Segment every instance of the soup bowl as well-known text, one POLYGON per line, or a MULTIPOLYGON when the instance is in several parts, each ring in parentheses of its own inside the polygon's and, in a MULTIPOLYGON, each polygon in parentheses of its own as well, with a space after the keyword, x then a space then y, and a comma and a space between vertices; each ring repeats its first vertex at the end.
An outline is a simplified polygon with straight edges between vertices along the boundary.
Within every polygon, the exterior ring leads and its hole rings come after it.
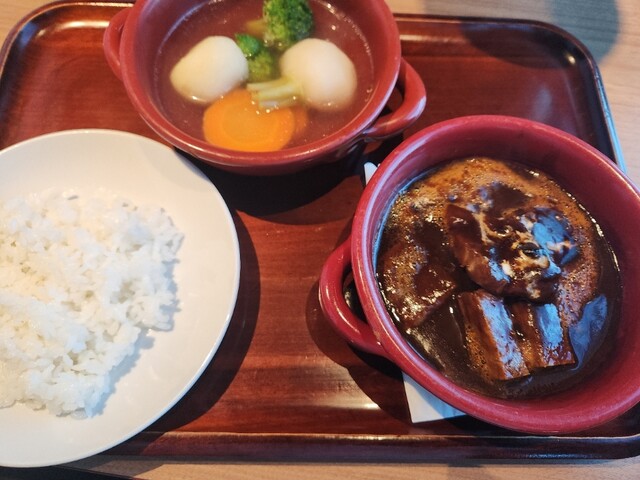
MULTIPOLYGON (((393 15, 383 0, 337 1, 324 4, 316 2, 314 8, 334 9, 341 12, 359 29, 369 50, 373 73, 371 91, 363 107, 345 124, 321 138, 302 145, 271 152, 252 153, 222 148, 212 145, 199 136, 188 132, 174 119, 169 117, 162 103, 157 85, 157 62, 166 42, 171 41, 171 33, 196 10, 206 4, 206 0, 139 0, 132 6, 124 9, 113 17, 105 33, 103 44, 106 58, 113 71, 121 80, 133 106, 149 126, 168 143, 207 163, 238 173, 266 175, 291 173, 318 164, 337 160, 355 152, 367 142, 380 140, 400 133, 414 122, 424 110, 426 101, 425 87, 419 75, 401 56, 399 33, 393 15), (381 115, 394 89, 401 93, 402 101, 392 110, 381 115)), ((210 35, 216 35, 215 24, 225 19, 211 18, 210 35)), ((242 2, 236 0, 220 0, 234 3, 234 9, 242 2)), ((194 46, 201 38, 193 38, 194 46)))
POLYGON ((425 389, 461 411, 492 424, 523 432, 542 434, 562 434, 589 429, 618 417, 640 401, 640 324, 637 320, 637 302, 640 297, 640 243, 636 240, 640 227, 640 191, 611 160, 588 144, 560 130, 524 119, 500 116, 471 116, 445 121, 421 130, 400 144, 381 164, 368 183, 356 208, 350 237, 330 255, 321 272, 319 297, 323 311, 335 330, 356 348, 388 358, 425 389), (513 162, 546 173, 583 205, 599 225, 619 264, 621 283, 621 296, 618 316, 612 324, 612 349, 605 361, 572 388, 534 398, 522 399, 495 398, 464 387, 449 378, 422 357, 410 344, 399 330, 387 310, 378 285, 375 262, 377 244, 388 210, 400 191, 424 172, 447 162, 473 156, 484 156, 513 162), (365 318, 360 318, 347 306, 343 291, 346 277, 352 275, 365 318))

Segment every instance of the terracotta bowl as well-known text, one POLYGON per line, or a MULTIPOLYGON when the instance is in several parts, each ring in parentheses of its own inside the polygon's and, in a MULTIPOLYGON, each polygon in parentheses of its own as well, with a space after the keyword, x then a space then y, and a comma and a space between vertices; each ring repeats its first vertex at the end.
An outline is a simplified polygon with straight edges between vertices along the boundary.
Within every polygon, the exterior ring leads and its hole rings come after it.
MULTIPOLYGON (((159 51, 170 32, 192 11, 207 0, 138 0, 134 5, 119 12, 110 23, 104 36, 104 49, 107 60, 113 71, 122 81, 132 103, 142 117, 155 132, 172 145, 206 162, 234 172, 250 174, 281 174, 293 172, 321 163, 335 161, 354 151, 365 142, 382 139, 399 133, 412 124, 424 110, 426 100, 424 84, 416 71, 402 59, 398 29, 393 16, 384 0, 337 0, 331 4, 349 16, 362 31, 370 50, 373 63, 374 81, 372 92, 365 106, 348 124, 320 140, 300 146, 267 153, 249 153, 218 148, 201 139, 187 133, 169 119, 163 111, 154 89, 154 68, 159 51), (395 110, 380 116, 390 96, 396 87, 403 93, 403 99, 395 110)), ((220 0, 235 2, 240 0, 220 0)))
POLYGON ((323 268, 320 283, 320 299, 324 312, 337 331, 356 347, 388 358, 426 389, 451 405, 473 416, 496 425, 524 432, 543 434, 568 433, 587 429, 608 422, 640 402, 640 323, 637 318, 637 303, 640 296, 640 191, 608 158, 586 143, 562 131, 528 120, 498 116, 472 116, 446 121, 424 129, 402 143, 384 160, 366 187, 355 214, 350 238, 333 252, 323 268), (547 173, 584 205, 601 227, 619 262, 622 284, 621 307, 611 355, 603 365, 572 389, 535 399, 523 400, 505 400, 488 397, 463 388, 445 377, 418 354, 399 332, 387 311, 376 282, 374 259, 376 243, 387 211, 400 189, 427 169, 451 160, 480 155, 514 161, 547 173), (347 306, 343 294, 344 279, 351 270, 366 320, 358 318, 347 306))

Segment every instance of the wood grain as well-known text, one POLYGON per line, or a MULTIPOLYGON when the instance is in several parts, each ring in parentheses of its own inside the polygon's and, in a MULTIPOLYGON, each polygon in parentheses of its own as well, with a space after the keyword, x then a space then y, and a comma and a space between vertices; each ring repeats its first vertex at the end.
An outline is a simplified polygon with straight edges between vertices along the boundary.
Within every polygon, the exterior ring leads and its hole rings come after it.
MULTIPOLYGON (((513 1, 509 2, 487 1, 442 2, 401 1, 388 2, 397 11, 439 14, 519 17, 547 21, 557 24, 578 36, 591 50, 599 61, 626 163, 632 178, 640 179, 640 149, 635 143, 634 135, 640 109, 640 90, 637 67, 640 54, 640 19, 633 6, 634 0, 621 1, 614 5, 610 2, 537 2, 513 1), (577 4, 582 4, 578 12, 573 11, 577 4)), ((328 478, 338 475, 360 478, 405 478, 409 476, 428 476, 432 478, 512 478, 535 479, 551 476, 589 479, 628 478, 640 475, 640 463, 635 459, 607 462, 541 462, 463 463, 405 464, 365 462, 359 464, 285 463, 235 462, 195 460, 191 462, 164 457, 140 458, 109 456, 98 456, 72 464, 73 467, 136 476, 140 478, 208 478, 215 475, 224 478, 328 478)), ((26 0, 0 0, 0 35, 5 36, 18 19, 43 2, 26 0)), ((340 236, 341 221, 348 215, 349 206, 341 206, 347 210, 336 210, 336 221, 331 228, 335 229, 333 235, 340 236)), ((286 275, 287 269, 296 267, 281 261, 270 266, 286 275)), ((278 291, 262 292, 263 297, 278 302, 278 291)), ((313 225, 310 223, 307 233, 309 242, 313 237, 313 225)), ((272 216, 271 220, 291 223, 292 218, 276 218, 272 216)), ((144 134, 144 127, 135 124, 130 128, 144 134)), ((358 187, 352 182, 348 182, 341 188, 354 189, 358 187)), ((258 231, 264 235, 275 234, 264 229, 258 231)), ((308 307, 304 302, 297 307, 303 310, 308 307)), ((275 232, 276 241, 285 241, 275 232)), ((333 203, 322 208, 337 208, 333 203)), ((253 334, 263 335, 258 328, 253 334)), ((253 253, 257 257, 263 252, 258 251, 253 253)))

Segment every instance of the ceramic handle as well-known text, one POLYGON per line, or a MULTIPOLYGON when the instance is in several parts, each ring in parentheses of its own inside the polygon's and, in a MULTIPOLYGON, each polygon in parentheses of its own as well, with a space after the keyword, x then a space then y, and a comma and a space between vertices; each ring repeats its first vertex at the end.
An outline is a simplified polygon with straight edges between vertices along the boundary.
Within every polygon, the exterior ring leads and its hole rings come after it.
POLYGON ((423 82, 420 76, 412 66, 406 60, 401 59, 400 67, 397 82, 397 86, 403 95, 403 100, 401 105, 394 111, 378 118, 374 124, 364 131, 363 135, 366 141, 376 141, 391 137, 401 132, 413 124, 424 111, 426 104, 426 90, 423 82))
POLYGON ((321 306, 328 320, 339 334, 356 347, 364 351, 385 357, 389 357, 374 334, 370 326, 364 321, 356 316, 345 301, 343 287, 344 278, 351 269, 351 243, 349 239, 337 248, 328 258, 323 268, 320 278, 320 289, 319 294, 321 306))
POLYGON ((106 29, 103 39, 103 48, 107 62, 114 73, 122 81, 121 71, 120 54, 120 46, 122 34, 126 20, 130 12, 130 8, 125 8, 116 14, 111 20, 106 29))

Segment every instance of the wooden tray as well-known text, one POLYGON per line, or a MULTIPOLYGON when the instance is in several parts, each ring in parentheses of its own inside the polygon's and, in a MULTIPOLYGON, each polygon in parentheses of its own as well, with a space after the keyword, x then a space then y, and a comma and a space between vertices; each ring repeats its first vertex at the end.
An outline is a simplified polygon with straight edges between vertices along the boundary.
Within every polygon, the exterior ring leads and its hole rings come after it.
MULTIPOLYGON (((349 233, 351 217, 362 189, 360 157, 294 175, 272 178, 243 177, 199 165, 224 195, 237 225, 243 262, 238 303, 227 336, 210 366, 189 393, 167 414, 142 433, 110 451, 115 454, 197 456, 209 458, 268 460, 428 461, 467 458, 619 458, 640 454, 640 407, 605 426, 574 436, 549 437, 524 435, 500 429, 468 417, 415 425, 410 422, 399 370, 384 360, 352 350, 328 325, 321 312, 317 297, 317 280, 326 257, 349 233)), ((549 25, 528 22, 398 15, 404 54, 425 79, 429 98, 426 113, 409 133, 433 122, 465 114, 494 113, 527 117, 559 127, 582 138, 622 164, 597 68, 588 53, 576 40, 549 25)), ((133 110, 121 85, 106 65, 101 46, 103 31, 113 14, 130 4, 73 1, 53 4, 38 10, 15 27, 3 48, 0 62, 0 147, 50 131, 77 128, 106 128, 126 130, 158 139, 133 110)), ((401 139, 382 144, 369 156, 378 160, 401 139)))

